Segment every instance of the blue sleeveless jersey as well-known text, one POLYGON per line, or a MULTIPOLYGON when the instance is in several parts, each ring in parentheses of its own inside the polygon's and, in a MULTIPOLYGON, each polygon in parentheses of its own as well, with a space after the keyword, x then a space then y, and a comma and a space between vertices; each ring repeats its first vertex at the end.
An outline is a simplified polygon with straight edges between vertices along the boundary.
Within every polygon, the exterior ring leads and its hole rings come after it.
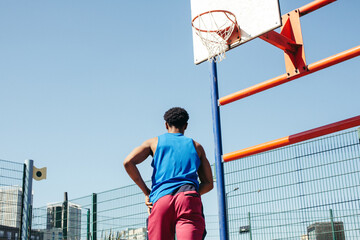
POLYGON ((150 195, 150 200, 153 204, 163 196, 171 194, 180 187, 185 184, 193 184, 198 191, 199 185, 197 172, 200 165, 200 160, 196 150, 192 139, 187 137, 180 133, 167 133, 158 137, 158 142, 151 166, 153 167, 152 184, 152 189, 150 195))

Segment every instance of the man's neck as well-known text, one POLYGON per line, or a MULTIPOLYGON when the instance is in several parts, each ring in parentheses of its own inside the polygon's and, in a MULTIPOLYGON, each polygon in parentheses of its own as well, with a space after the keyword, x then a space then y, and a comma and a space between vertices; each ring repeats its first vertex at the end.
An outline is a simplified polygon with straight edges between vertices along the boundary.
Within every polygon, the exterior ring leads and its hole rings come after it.
POLYGON ((168 133, 179 133, 184 134, 184 130, 176 128, 177 127, 172 127, 168 128, 168 133))

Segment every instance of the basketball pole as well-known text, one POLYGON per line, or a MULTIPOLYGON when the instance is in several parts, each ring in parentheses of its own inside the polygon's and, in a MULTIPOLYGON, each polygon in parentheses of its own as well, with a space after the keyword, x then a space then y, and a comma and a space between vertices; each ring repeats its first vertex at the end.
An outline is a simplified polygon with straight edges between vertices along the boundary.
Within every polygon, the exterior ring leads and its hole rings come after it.
POLYGON ((218 204, 219 222, 220 240, 228 240, 229 238, 227 220, 226 202, 223 165, 222 158, 223 151, 222 150, 221 127, 220 118, 220 114, 218 102, 219 97, 218 90, 218 83, 217 70, 216 59, 213 59, 213 61, 210 61, 211 71, 210 70, 211 90, 212 113, 213 125, 214 140, 215 156, 215 164, 217 191, 218 204))

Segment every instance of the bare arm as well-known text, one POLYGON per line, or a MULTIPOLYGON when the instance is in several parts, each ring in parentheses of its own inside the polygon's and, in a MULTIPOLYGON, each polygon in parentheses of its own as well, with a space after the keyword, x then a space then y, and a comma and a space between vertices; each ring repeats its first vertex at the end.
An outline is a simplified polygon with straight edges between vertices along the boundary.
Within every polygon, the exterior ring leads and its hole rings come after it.
POLYGON ((201 163, 199 169, 198 168, 198 173, 200 181, 199 190, 200 195, 202 195, 208 192, 213 189, 213 179, 211 167, 207 158, 204 150, 202 146, 198 143, 194 141, 196 150, 197 150, 201 163))
POLYGON ((124 164, 125 169, 130 177, 139 187, 141 189, 145 196, 145 202, 148 207, 151 207, 152 204, 149 202, 149 198, 150 190, 145 183, 136 165, 141 163, 142 162, 149 156, 153 154, 153 148, 154 144, 157 144, 157 138, 153 138, 146 141, 142 144, 134 149, 125 159, 123 164, 124 164))

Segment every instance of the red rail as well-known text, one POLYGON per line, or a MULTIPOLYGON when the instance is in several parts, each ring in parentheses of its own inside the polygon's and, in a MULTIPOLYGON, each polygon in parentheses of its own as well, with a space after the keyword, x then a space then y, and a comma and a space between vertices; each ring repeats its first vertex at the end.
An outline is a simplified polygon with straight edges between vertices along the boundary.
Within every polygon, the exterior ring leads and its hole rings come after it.
POLYGON ((339 131, 358 126, 360 125, 360 115, 355 117, 344 120, 317 128, 296 134, 285 137, 268 142, 233 152, 229 153, 223 155, 223 160, 226 162, 238 159, 252 155, 282 147, 304 141, 339 131))
POLYGON ((350 59, 356 57, 360 55, 360 45, 348 50, 332 56, 319 61, 312 64, 308 65, 308 71, 302 72, 296 75, 290 77, 286 74, 284 74, 261 83, 226 96, 219 99, 219 105, 224 105, 258 93, 277 86, 288 82, 323 69, 339 63, 350 59))

